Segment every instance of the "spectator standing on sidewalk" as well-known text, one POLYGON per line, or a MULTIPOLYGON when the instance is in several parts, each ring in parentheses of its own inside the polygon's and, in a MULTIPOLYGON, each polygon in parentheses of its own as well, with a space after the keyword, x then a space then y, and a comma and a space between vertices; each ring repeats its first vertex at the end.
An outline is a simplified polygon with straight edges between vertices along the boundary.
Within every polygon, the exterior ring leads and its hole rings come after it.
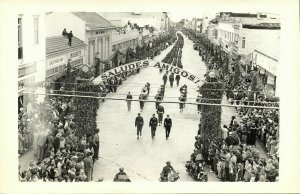
POLYGON ((88 152, 86 157, 83 160, 84 165, 85 173, 87 177, 87 181, 91 181, 92 179, 93 165, 93 161, 92 157, 93 153, 92 152, 88 152))
POLYGON ((101 130, 97 129, 96 128, 95 133, 93 137, 94 146, 93 144, 94 148, 94 154, 93 158, 94 160, 98 160, 99 159, 98 154, 99 156, 99 149, 100 145, 99 138, 99 131, 101 130))

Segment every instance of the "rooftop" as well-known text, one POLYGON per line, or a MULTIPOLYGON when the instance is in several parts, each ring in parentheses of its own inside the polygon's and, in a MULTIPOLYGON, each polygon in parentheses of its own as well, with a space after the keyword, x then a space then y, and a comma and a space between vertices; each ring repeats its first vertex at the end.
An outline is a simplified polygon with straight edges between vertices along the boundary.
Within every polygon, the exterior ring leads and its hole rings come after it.
POLYGON ((68 44, 68 38, 67 38, 63 36, 54 36, 50 37, 46 37, 46 56, 63 54, 64 53, 68 52, 82 48, 84 48, 86 45, 83 41, 75 37, 72 38, 72 43, 70 47, 68 44))
POLYGON ((89 30, 98 29, 112 28, 116 28, 112 23, 101 16, 94 12, 71 12, 75 15, 81 19, 86 22, 86 26, 87 26, 89 30))
MULTIPOLYGON (((222 15, 223 14, 227 14, 231 17, 237 17, 252 18, 256 18, 258 14, 245 13, 241 13, 225 12, 220 12, 221 17, 222 15)), ((260 14, 261 19, 262 18, 266 18, 268 16, 264 14, 260 14)))
POLYGON ((262 23, 258 24, 245 24, 241 25, 244 27, 242 28, 255 29, 280 29, 280 23, 262 23))
POLYGON ((263 43, 256 48, 255 51, 260 53, 273 59, 277 61, 279 60, 280 52, 279 38, 278 41, 267 42, 263 43))

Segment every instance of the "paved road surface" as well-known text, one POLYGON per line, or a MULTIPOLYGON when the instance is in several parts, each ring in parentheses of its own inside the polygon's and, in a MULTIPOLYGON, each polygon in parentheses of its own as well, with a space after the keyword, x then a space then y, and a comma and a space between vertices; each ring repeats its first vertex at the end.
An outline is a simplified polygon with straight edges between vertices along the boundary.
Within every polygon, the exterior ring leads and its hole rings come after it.
MULTIPOLYGON (((133 181, 158 181, 159 175, 166 161, 170 160, 174 168, 180 173, 181 181, 190 181, 194 180, 185 172, 185 163, 189 158, 194 148, 195 136, 197 132, 200 116, 195 105, 187 105, 182 114, 180 113, 178 104, 164 104, 166 114, 169 114, 173 121, 173 125, 169 139, 165 140, 165 131, 163 127, 158 127, 155 139, 151 140, 151 133, 148 123, 151 116, 155 111, 155 103, 146 102, 142 115, 145 121, 145 125, 143 129, 143 136, 137 141, 136 130, 134 126, 134 121, 139 111, 139 106, 138 102, 133 102, 131 111, 127 111, 126 102, 120 101, 111 101, 107 100, 101 104, 98 113, 98 124, 100 128, 100 154, 101 158, 95 164, 94 178, 104 177, 104 181, 112 181, 113 177, 118 171, 119 166, 124 167, 126 172, 133 181)), ((151 83, 150 96, 154 96, 162 82, 162 74, 158 69, 149 67, 143 70, 138 74, 129 78, 123 85, 119 87, 116 94, 111 94, 108 96, 115 97, 125 96, 129 90, 134 96, 139 94, 143 86, 147 82, 151 83)), ((198 54, 193 48, 193 43, 184 36, 184 44, 182 56, 182 60, 183 68, 188 71, 203 79, 206 70, 204 63, 202 63, 198 54)), ((175 87, 171 88, 168 83, 166 87, 165 100, 177 100, 180 94, 179 87, 175 87)), ((180 85, 187 84, 188 88, 188 98, 192 98, 196 98, 196 85, 187 79, 181 78, 180 85)), ((171 49, 171 46, 154 59, 156 60, 162 60, 171 49)), ((209 181, 218 181, 213 175, 209 175, 209 181)), ((195 99, 190 99, 189 101, 195 102, 195 99)), ((137 100, 137 96, 133 97, 137 100)))
MULTIPOLYGON (((139 106, 138 102, 133 102, 131 111, 127 111, 126 102, 105 100, 105 102, 100 104, 97 121, 100 129, 100 150, 99 154, 101 158, 95 163, 94 172, 94 180, 104 177, 104 181, 112 181, 114 176, 118 171, 119 167, 124 167, 126 172, 133 181, 158 181, 159 175, 166 161, 170 160, 173 166, 180 174, 181 179, 178 181, 194 181, 185 171, 185 163, 189 158, 194 148, 195 136, 197 132, 200 116, 195 105, 187 105, 182 114, 180 113, 178 104, 164 104, 166 114, 169 114, 173 121, 173 125, 169 139, 165 140, 165 131, 163 127, 158 127, 155 139, 151 140, 151 133, 148 124, 150 117, 155 111, 155 107, 154 103, 146 103, 142 115, 145 121, 145 125, 143 129, 143 135, 138 141, 136 138, 136 129, 134 126, 134 120, 139 110, 139 106)), ((142 70, 139 74, 129 77, 118 89, 117 93, 109 94, 110 97, 125 97, 128 91, 134 95, 138 95, 146 82, 150 82, 151 86, 150 92, 150 96, 154 96, 162 82, 162 75, 157 68, 150 67, 142 70)), ((193 43, 184 35, 184 45, 182 55, 182 60, 183 68, 199 77, 200 79, 204 79, 206 68, 197 51, 193 50, 193 43)), ((177 100, 179 96, 179 88, 175 86, 171 88, 168 82, 165 94, 167 100, 177 100)), ((222 107, 222 124, 228 124, 232 115, 236 114, 235 108, 226 107, 222 107)), ((188 98, 196 98, 196 85, 187 79, 181 78, 180 85, 186 84, 188 87, 188 98)), ((21 169, 27 169, 30 161, 34 160, 33 151, 30 151, 23 156, 19 158, 21 169)), ((158 56, 153 59, 161 61, 173 46, 170 46, 158 56)), ((213 174, 209 173, 209 181, 218 181, 213 174)), ((190 102, 195 102, 195 99, 189 99, 190 102)), ((228 103, 224 98, 223 103, 228 103)))

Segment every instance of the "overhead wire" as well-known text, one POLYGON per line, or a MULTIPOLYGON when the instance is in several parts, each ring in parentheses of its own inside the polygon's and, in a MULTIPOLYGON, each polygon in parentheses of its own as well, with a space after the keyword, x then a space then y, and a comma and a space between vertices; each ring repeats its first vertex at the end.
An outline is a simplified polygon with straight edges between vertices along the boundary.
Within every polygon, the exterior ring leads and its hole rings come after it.
MULTIPOLYGON (((112 93, 106 92, 93 92, 79 91, 75 91, 57 90, 52 90, 52 92, 56 92, 63 93, 61 92, 72 93, 70 94, 74 93, 89 94, 94 94, 94 96, 101 95, 103 95, 112 94, 112 93)), ((271 104, 281 104, 278 102, 270 102, 258 101, 240 100, 232 100, 236 102, 249 103, 254 103, 271 104)), ((222 97, 221 99, 205 98, 201 97, 201 100, 214 101, 219 101, 223 99, 222 97)), ((120 96, 125 96, 128 94, 124 93, 113 93, 115 95, 120 96)), ((164 98, 174 98, 178 99, 180 97, 172 96, 164 96, 164 98)), ((193 98, 189 97, 191 98, 187 98, 185 99, 189 99, 193 100, 197 99, 199 98, 193 98)), ((133 96, 139 96, 141 95, 130 94, 133 96)), ((154 98, 157 96, 152 96, 148 95, 148 97, 152 97, 154 98)), ((32 91, 34 91, 33 89, 32 91)))
MULTIPOLYGON (((200 90, 215 91, 224 91, 241 92, 249 92, 249 90, 233 89, 215 89, 203 88, 200 90)), ((55 83, 63 84, 80 85, 94 85, 91 83, 82 83, 66 82, 59 82, 45 81, 45 83, 52 83, 56 84, 55 83)), ((136 85, 136 87, 141 86, 145 86, 145 84, 131 83, 126 83, 126 85, 136 85)), ((190 87, 189 85, 188 89, 197 89, 201 88, 199 86, 197 87, 190 87)), ((106 84, 104 85, 107 86, 118 86, 120 85, 106 84)), ((251 92, 262 92, 257 90, 255 90, 251 90, 251 92)), ((160 86, 164 84, 152 84, 150 85, 155 85, 160 86)), ((153 88, 161 88, 159 87, 150 87, 153 88)))
MULTIPOLYGON (((44 93, 28 92, 24 91, 21 93, 26 94, 42 95, 49 96, 56 96, 75 97, 86 98, 105 99, 109 100, 126 101, 133 101, 154 102, 158 102, 154 100, 145 100, 131 99, 129 100, 125 98, 116 98, 108 97, 92 96, 88 96, 72 94, 58 94, 44 93)), ((179 104, 183 104, 202 105, 215 106, 234 107, 239 107, 252 108, 271 109, 279 109, 279 107, 260 106, 244 105, 235 105, 221 104, 209 103, 205 103, 199 102, 201 103, 193 102, 185 102, 171 101, 167 101, 161 100, 163 101, 159 101, 159 103, 163 103, 169 104, 167 103, 179 104)))

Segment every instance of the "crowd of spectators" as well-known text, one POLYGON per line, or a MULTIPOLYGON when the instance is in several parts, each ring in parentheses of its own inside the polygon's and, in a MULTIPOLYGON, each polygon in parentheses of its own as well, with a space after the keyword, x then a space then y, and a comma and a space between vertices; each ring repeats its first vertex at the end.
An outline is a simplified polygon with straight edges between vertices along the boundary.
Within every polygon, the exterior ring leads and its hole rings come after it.
MULTIPOLYGON (((279 173, 279 109, 236 107, 237 114, 232 117, 229 125, 224 125, 218 139, 204 139, 201 135, 200 127, 196 138, 195 149, 191 157, 191 161, 196 168, 205 163, 210 167, 211 172, 214 172, 219 179, 223 181, 268 182, 278 181, 279 173), (261 145, 264 151, 259 149, 257 145, 261 145)), ((279 107, 278 99, 264 95, 261 88, 259 86, 257 72, 253 71, 248 74, 243 74, 240 70, 238 60, 233 60, 218 47, 214 46, 205 36, 197 36, 190 31, 186 29, 182 31, 196 43, 195 48, 199 49, 199 54, 208 67, 208 69, 212 69, 218 72, 220 78, 225 84, 225 93, 228 100, 231 104, 242 105, 265 106, 279 107)))
MULTIPOLYGON (((31 102, 25 107, 20 107, 18 131, 19 131, 19 148, 18 152, 20 156, 30 149, 33 149, 36 160, 30 162, 29 167, 19 165, 19 180, 23 182, 27 181, 32 182, 40 181, 51 182, 55 181, 62 182, 72 182, 93 181, 93 163, 98 160, 99 144, 99 130, 95 125, 96 112, 99 104, 96 100, 86 102, 84 98, 80 98, 59 96, 47 96, 42 103, 37 103, 34 96, 30 96, 31 102), (80 112, 84 113, 82 119, 80 112), (91 102, 94 106, 90 107, 91 102), (84 108, 85 104, 89 107, 84 108), (83 117, 88 115, 89 118, 83 117), (87 113, 85 111, 92 111, 87 113), (82 122, 84 126, 81 126, 82 122)), ((80 77, 87 80, 92 76, 79 70, 75 70, 70 77, 67 78, 66 83, 60 83, 60 90, 56 90, 50 89, 50 93, 63 94, 71 92, 79 95, 84 92, 94 92, 103 97, 112 92, 116 92, 118 88, 129 75, 137 73, 138 71, 128 72, 110 77, 97 86, 92 86, 84 81, 74 84, 75 77, 80 77)), ((155 46, 165 45, 172 37, 159 38, 155 44, 155 46)), ((147 52, 142 57, 151 57, 152 52, 147 52)))

